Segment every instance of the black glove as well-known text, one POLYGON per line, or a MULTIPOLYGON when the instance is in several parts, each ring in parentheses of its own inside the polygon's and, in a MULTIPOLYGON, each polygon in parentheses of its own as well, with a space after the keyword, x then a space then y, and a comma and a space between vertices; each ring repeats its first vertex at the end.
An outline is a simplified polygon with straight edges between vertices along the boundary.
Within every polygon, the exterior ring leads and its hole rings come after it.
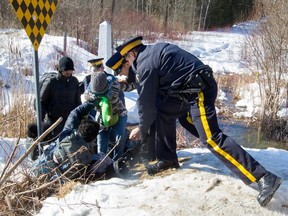
POLYGON ((89 98, 88 102, 94 106, 95 107, 99 106, 100 101, 100 100, 102 100, 95 96, 94 98, 94 94, 91 98, 89 98))
POLYGON ((129 149, 121 156, 125 162, 126 166, 128 166, 130 169, 134 167, 134 165, 138 163, 139 161, 140 163, 140 160, 139 153, 141 149, 139 144, 139 148, 138 146, 135 148, 131 148, 129 149))
POLYGON ((122 157, 120 158, 114 162, 113 161, 113 166, 116 173, 116 175, 118 175, 120 177, 124 177, 128 176, 129 172, 129 169, 127 167, 125 161, 126 163, 125 158, 122 157))

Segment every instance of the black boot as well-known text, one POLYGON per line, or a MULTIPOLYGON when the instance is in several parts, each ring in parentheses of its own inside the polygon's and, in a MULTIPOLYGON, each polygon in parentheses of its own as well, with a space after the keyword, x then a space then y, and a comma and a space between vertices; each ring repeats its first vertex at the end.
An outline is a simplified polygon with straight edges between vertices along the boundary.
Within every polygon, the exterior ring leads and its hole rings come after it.
POLYGON ((260 191, 258 197, 257 195, 257 200, 261 206, 266 206, 267 204, 272 198, 274 194, 279 187, 282 182, 282 178, 279 177, 273 174, 274 173, 267 172, 258 182, 258 186, 260 191))
POLYGON ((149 175, 153 175, 164 170, 166 170, 170 168, 179 168, 179 164, 177 160, 161 160, 157 162, 157 163, 146 168, 149 175))

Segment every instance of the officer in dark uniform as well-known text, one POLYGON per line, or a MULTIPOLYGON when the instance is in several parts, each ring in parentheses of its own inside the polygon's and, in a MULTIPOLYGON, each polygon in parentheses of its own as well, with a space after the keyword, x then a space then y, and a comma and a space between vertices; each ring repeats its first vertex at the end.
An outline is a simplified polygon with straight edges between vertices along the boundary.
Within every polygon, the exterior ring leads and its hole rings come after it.
MULTIPOLYGON (((92 70, 94 72, 104 71, 103 60, 105 58, 95 58, 97 59, 92 59, 87 61, 91 64, 92 70)), ((91 74, 90 74, 86 76, 80 84, 81 93, 85 93, 84 92, 87 88, 91 80, 91 74)))
MULTIPOLYGON (((104 58, 98 58, 89 60, 88 61, 91 65, 93 72, 94 73, 101 72, 99 71, 104 71, 109 79, 114 79, 112 74, 110 74, 105 71, 104 70, 104 66, 103 62, 104 58)), ((80 84, 80 90, 82 94, 84 93, 88 86, 91 80, 91 74, 89 75, 87 75, 80 84)), ((120 91, 119 93, 119 97, 120 99, 124 104, 125 106, 125 96, 123 91, 120 91)))
MULTIPOLYGON (((136 80, 134 71, 130 69, 129 62, 127 66, 127 61, 123 58, 119 52, 116 52, 110 57, 106 63, 106 66, 110 67, 113 71, 114 70, 117 75, 122 76, 124 75, 126 77, 125 80, 119 82, 124 83, 122 82, 127 83, 129 84, 134 83, 135 87, 135 90, 137 88, 138 84, 136 80)), ((156 160, 155 147, 155 121, 150 127, 149 131, 149 135, 148 135, 145 148, 146 148, 147 152, 147 153, 143 155, 143 157, 150 161, 156 160)), ((191 116, 190 112, 188 112, 178 118, 179 122, 182 126, 183 127, 195 136, 199 138, 199 136, 195 128, 196 127, 191 127, 190 124, 192 124, 191 116)), ((137 140, 140 138, 139 135, 139 128, 134 128, 131 132, 129 138, 129 139, 133 140, 137 140)), ((129 89, 130 92, 133 89, 129 89)))
POLYGON ((152 165, 153 174, 165 169, 179 167, 176 151, 176 119, 190 111, 193 124, 191 124, 203 144, 247 185, 257 181, 260 192, 257 199, 261 206, 265 206, 271 199, 273 195, 282 182, 281 178, 268 171, 250 155, 237 143, 223 132, 219 127, 215 107, 215 102, 217 94, 217 84, 213 76, 212 70, 209 66, 202 63, 197 57, 173 44, 165 43, 159 43, 152 45, 146 45, 142 44, 142 37, 133 38, 116 48, 119 53, 129 62, 139 81, 139 97, 137 103, 139 111, 139 123, 142 145, 146 142, 148 130, 153 122, 155 122, 156 134, 156 155, 159 160, 155 165, 152 165))
MULTIPOLYGON (((122 85, 127 84, 125 85, 131 86, 131 83, 134 88, 133 89, 125 88, 126 90, 123 91, 131 91, 135 89, 137 89, 138 84, 135 78, 135 74, 133 70, 130 69, 130 66, 128 62, 123 58, 119 52, 116 52, 110 57, 106 63, 106 66, 110 67, 119 77, 119 81, 122 85)), ((149 131, 149 136, 147 137, 146 148, 146 153, 142 156, 146 159, 150 161, 156 160, 155 149, 155 124, 152 124, 149 131)), ((132 140, 140 142, 139 141, 139 128, 137 127, 130 131, 129 133, 129 139, 132 140)), ((134 156, 136 156, 132 153, 134 155, 130 155, 133 160, 135 160, 134 156)))

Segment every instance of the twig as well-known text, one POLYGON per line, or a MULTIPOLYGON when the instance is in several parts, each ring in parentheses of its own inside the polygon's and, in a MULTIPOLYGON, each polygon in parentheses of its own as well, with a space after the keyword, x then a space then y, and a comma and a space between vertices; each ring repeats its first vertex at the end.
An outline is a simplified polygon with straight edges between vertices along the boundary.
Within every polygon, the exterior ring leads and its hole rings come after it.
POLYGON ((47 183, 37 188, 22 192, 14 194, 17 195, 21 195, 34 192, 41 190, 51 185, 57 181, 62 177, 64 176, 75 167, 77 167, 75 166, 79 164, 75 164, 72 166, 58 177, 50 182, 47 183))
POLYGON ((121 139, 121 135, 116 142, 116 143, 111 149, 104 157, 98 164, 94 167, 93 168, 91 171, 91 175, 95 169, 96 171, 105 160, 112 152, 119 144, 121 139))
POLYGON ((5 120, 0 122, 0 124, 5 124, 3 123, 19 118, 17 117, 21 117, 21 115, 17 115, 15 116, 6 118, 5 120))
POLYGON ((12 157, 13 159, 17 148, 19 146, 18 143, 19 145, 20 136, 19 136, 17 141, 16 144, 15 148, 14 148, 12 153, 5 165, 5 167, 4 167, 1 175, 0 178, 1 179, 5 173, 8 167, 12 160, 12 157))
POLYGON ((9 210, 13 210, 10 198, 9 199, 9 195, 6 195, 5 198, 5 200, 7 204, 9 210))
POLYGON ((61 116, 56 122, 47 129, 44 133, 40 135, 28 149, 25 154, 21 157, 16 162, 8 172, 1 178, 0 183, 0 188, 5 181, 17 167, 33 150, 36 145, 52 131, 63 119, 61 116))
POLYGON ((205 191, 206 192, 210 191, 216 187, 220 182, 221 184, 221 179, 217 178, 213 179, 212 181, 208 187, 205 191))

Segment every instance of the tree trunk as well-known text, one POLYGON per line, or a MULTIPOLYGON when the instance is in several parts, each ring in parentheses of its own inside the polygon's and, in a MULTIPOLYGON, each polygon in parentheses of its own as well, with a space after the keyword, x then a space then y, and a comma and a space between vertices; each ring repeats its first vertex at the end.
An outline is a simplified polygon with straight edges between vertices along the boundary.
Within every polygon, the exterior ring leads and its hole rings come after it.
POLYGON ((199 32, 201 29, 202 17, 203 5, 203 3, 204 5, 203 0, 201 2, 200 12, 199 17, 198 30, 199 32))
POLYGON ((208 0, 208 3, 206 7, 205 15, 203 21, 203 28, 205 31, 206 27, 206 21, 207 17, 210 4, 211 0, 208 0))

